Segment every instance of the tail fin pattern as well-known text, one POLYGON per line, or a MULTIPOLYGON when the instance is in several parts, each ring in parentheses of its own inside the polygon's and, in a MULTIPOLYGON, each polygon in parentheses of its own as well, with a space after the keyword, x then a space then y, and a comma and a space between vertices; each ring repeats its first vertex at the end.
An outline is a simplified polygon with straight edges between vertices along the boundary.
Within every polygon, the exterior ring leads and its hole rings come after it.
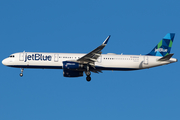
POLYGON ((146 55, 159 56, 165 56, 169 54, 171 50, 172 45, 175 35, 175 33, 168 33, 156 46, 149 54, 146 55))

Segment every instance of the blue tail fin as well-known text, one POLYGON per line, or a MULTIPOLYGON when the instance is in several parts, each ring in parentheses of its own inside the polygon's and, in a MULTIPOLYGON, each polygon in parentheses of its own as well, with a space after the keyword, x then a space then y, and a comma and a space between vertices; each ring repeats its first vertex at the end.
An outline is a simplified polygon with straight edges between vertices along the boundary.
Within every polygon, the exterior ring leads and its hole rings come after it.
POLYGON ((168 33, 155 47, 149 54, 146 55, 159 56, 165 56, 169 54, 171 50, 172 45, 175 35, 175 33, 168 33))

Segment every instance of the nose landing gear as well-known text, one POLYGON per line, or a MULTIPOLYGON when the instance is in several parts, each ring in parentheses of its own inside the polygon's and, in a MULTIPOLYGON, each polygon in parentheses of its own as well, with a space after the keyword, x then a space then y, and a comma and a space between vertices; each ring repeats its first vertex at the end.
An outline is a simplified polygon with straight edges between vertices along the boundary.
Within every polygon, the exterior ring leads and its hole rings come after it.
POLYGON ((20 78, 21 77, 23 76, 23 70, 25 69, 21 68, 20 78))

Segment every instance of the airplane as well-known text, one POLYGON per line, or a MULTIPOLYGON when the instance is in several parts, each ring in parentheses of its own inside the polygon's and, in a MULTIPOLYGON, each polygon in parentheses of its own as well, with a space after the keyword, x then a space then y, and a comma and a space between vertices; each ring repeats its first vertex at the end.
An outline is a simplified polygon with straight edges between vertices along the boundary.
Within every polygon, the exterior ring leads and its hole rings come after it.
POLYGON ((6 66, 11 67, 20 68, 21 70, 20 76, 22 77, 23 76, 23 72, 25 68, 31 68, 52 69, 63 69, 63 76, 66 77, 82 77, 84 72, 86 75, 86 79, 87 81, 91 81, 91 72, 98 73, 102 73, 103 70, 122 71, 138 70, 151 68, 153 67, 160 66, 172 63, 177 62, 177 58, 172 58, 173 54, 170 53, 172 45, 175 35, 175 33, 168 33, 152 50, 150 53, 143 55, 128 55, 118 54, 112 53, 102 54, 102 50, 107 44, 109 40, 110 36, 108 36, 102 44, 98 47, 90 52, 86 54, 64 53, 53 53, 31 52, 21 52, 12 54, 7 58, 2 61, 2 64, 6 66))

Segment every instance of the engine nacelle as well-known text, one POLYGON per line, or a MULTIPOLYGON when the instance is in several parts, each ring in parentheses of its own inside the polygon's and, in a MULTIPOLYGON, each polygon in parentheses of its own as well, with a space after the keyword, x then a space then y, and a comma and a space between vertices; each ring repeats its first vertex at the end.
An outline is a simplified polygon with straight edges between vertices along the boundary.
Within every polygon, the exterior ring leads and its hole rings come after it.
POLYGON ((67 70, 63 70, 63 76, 66 77, 78 77, 83 76, 83 71, 79 71, 67 70))
POLYGON ((63 61, 63 69, 65 70, 70 69, 68 70, 73 70, 83 68, 83 64, 78 63, 69 61, 63 61))

